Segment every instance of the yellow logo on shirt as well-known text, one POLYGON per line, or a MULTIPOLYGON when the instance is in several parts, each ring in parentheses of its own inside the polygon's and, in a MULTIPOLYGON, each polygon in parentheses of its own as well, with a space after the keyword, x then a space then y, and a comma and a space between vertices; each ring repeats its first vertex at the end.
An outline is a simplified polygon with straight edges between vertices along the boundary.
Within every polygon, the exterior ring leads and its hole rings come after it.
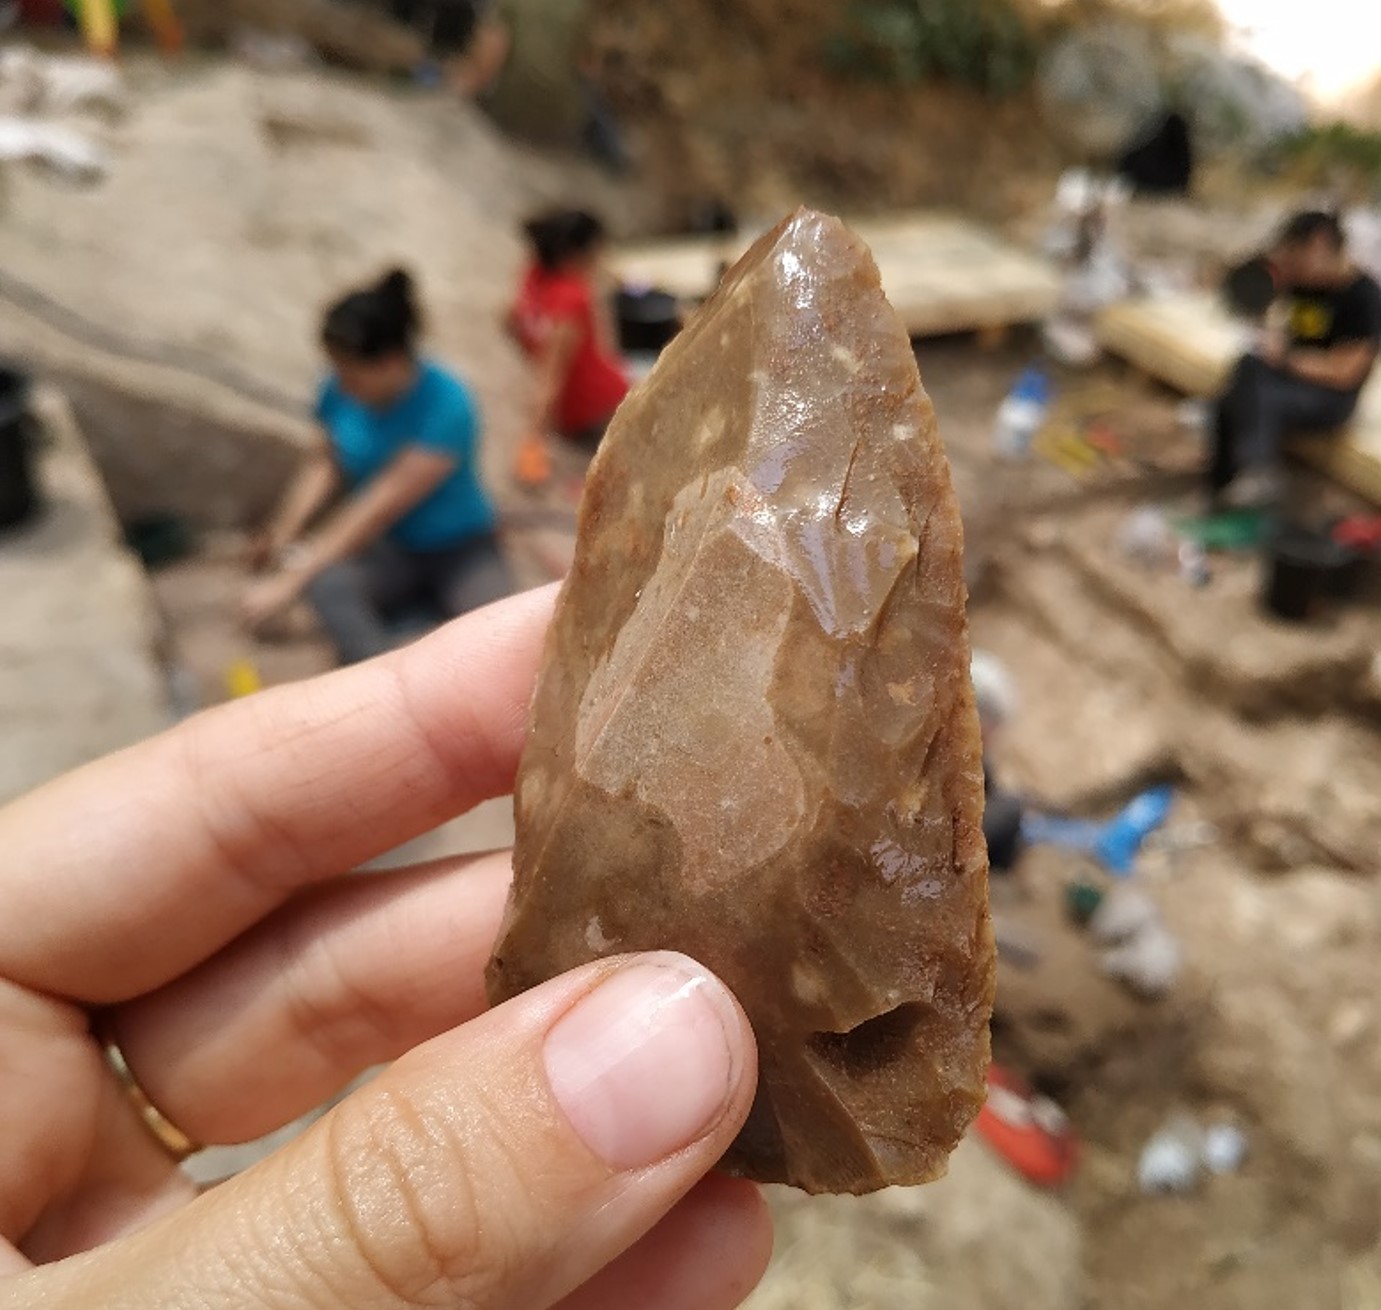
POLYGON ((1332 308, 1324 303, 1306 300, 1294 300, 1290 310, 1290 329, 1292 337, 1297 340, 1319 340, 1328 338, 1332 328, 1334 316, 1332 308))

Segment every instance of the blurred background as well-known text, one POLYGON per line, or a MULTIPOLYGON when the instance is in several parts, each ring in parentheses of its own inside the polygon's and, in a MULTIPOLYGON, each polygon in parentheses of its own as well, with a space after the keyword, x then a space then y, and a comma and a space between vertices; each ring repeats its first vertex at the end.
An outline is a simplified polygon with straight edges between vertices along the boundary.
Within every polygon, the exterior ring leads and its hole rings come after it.
MULTIPOLYGON (((1304 210, 1336 217, 1346 243, 1332 289, 1381 270, 1381 12, 1336 0, 495 0, 494 4, 355 0, 7 0, 0 21, 0 801, 208 705, 332 668, 344 647, 326 612, 297 593, 264 600, 265 570, 312 545, 277 510, 320 441, 318 392, 341 359, 322 354, 322 313, 399 265, 415 280, 427 355, 464 383, 482 417, 464 466, 492 506, 510 586, 560 578, 570 562, 585 468, 605 414, 571 419, 582 359, 621 396, 752 241, 802 202, 849 218, 872 246, 934 399, 967 525, 976 675, 988 754, 1000 971, 992 1100, 943 1184, 861 1200, 778 1195, 779 1253, 753 1310, 1212 1307, 1381 1310, 1381 896, 1381 642, 1381 388, 1361 375, 1344 423, 1291 430, 1269 497, 1207 498, 1201 473, 1221 435, 1215 398, 1296 287, 1260 274, 1284 218, 1304 210), (575 213, 599 220, 578 267, 583 338, 562 356, 523 326, 547 265, 527 222, 575 213)), ((429 836, 397 860, 511 842, 511 807, 498 802, 429 836)), ((444 617, 430 596, 378 616, 398 642, 444 617)), ((200 1163, 206 1177, 250 1158, 243 1151, 200 1163)))

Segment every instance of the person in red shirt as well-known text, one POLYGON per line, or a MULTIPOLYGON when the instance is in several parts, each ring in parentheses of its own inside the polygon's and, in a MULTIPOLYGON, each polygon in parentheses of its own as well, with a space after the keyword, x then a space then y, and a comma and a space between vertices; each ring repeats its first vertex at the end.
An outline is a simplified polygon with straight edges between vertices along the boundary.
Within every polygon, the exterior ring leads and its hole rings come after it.
POLYGON ((536 366, 538 381, 532 441, 553 430, 594 450, 630 385, 618 352, 615 328, 607 302, 597 291, 596 274, 605 232, 598 218, 583 211, 558 211, 533 219, 525 228, 535 259, 524 277, 510 317, 510 329, 536 366))

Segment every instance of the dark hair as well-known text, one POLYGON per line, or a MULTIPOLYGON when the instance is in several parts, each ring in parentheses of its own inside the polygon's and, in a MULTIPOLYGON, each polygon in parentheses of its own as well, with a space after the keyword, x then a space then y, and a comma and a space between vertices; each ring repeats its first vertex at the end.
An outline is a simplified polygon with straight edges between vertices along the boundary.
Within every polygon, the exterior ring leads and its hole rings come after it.
POLYGON ((1308 210, 1298 212, 1288 219, 1282 228, 1277 243, 1283 246, 1295 246, 1308 242, 1321 233, 1326 235, 1332 248, 1336 251, 1341 251, 1345 243, 1344 229, 1337 213, 1319 210, 1308 210))
POLYGON ((374 361, 399 352, 412 354, 421 325, 421 318, 412 277, 399 267, 389 272, 376 285, 347 294, 328 310, 323 321, 321 339, 327 349, 359 360, 374 361))
POLYGON ((555 270, 571 259, 586 254, 604 239, 605 229, 600 219, 592 214, 582 210, 563 210, 544 214, 526 222, 524 229, 538 261, 544 269, 555 270))

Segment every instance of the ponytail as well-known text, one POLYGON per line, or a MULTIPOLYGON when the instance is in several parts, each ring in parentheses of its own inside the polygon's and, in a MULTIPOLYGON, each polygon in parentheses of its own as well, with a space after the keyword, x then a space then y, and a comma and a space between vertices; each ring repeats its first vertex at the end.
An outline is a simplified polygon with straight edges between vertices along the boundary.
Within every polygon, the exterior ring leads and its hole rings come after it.
POLYGON ((401 267, 387 273, 373 286, 347 294, 327 311, 322 325, 321 338, 327 349, 357 359, 368 361, 399 353, 413 354, 421 326, 421 315, 413 278, 401 267))

